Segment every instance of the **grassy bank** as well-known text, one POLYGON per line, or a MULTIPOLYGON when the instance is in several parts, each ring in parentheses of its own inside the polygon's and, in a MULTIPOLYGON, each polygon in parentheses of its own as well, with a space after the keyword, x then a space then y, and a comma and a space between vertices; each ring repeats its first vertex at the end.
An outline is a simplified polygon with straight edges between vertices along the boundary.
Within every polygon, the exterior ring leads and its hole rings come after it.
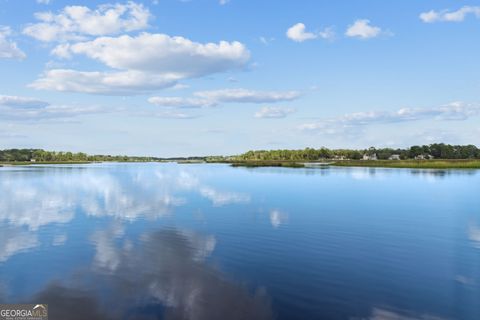
POLYGON ((238 162, 230 162, 231 166, 236 167, 285 167, 296 168, 300 168, 304 167, 304 164, 299 162, 285 161, 240 161, 238 162))
MULTIPOLYGON (((332 162, 328 165, 334 166, 351 167, 371 167, 394 168, 430 169, 480 169, 480 160, 476 159, 472 160, 378 160, 374 161, 356 160, 347 160, 332 162)), ((229 163, 234 167, 285 167, 296 168, 311 167, 311 164, 319 163, 326 163, 323 161, 311 161, 307 162, 297 161, 235 161, 233 162, 221 162, 224 163, 229 163)))
POLYGON ((480 169, 480 160, 476 159, 472 160, 381 160, 373 161, 365 160, 354 160, 338 161, 331 165, 337 166, 354 167, 374 167, 397 168, 407 168, 430 169, 480 169))

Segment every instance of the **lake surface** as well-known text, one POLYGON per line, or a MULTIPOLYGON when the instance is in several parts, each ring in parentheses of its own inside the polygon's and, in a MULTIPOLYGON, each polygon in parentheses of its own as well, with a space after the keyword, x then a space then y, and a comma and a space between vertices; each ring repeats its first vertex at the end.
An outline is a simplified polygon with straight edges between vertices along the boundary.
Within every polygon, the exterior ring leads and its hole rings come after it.
POLYGON ((188 165, 144 163, 140 164, 100 164, 65 166, 0 167, 0 303, 49 303, 50 319, 312 319, 480 319, 480 171, 456 171, 356 168, 300 169, 282 168, 233 168, 226 165, 195 164, 188 165))

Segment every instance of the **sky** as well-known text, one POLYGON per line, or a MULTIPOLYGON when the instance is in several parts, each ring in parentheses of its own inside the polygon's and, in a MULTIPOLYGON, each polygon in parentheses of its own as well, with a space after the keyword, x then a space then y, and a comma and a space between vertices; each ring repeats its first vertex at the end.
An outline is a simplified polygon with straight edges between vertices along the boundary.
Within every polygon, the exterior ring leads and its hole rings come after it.
POLYGON ((42 148, 47 150, 85 152, 92 154, 116 154, 158 156, 228 155, 258 149, 402 147, 439 142, 480 145, 480 65, 478 61, 480 45, 480 1, 426 0, 421 1, 347 0, 326 1, 308 0, 164 0, 124 1, 0 0, 0 148, 42 148))

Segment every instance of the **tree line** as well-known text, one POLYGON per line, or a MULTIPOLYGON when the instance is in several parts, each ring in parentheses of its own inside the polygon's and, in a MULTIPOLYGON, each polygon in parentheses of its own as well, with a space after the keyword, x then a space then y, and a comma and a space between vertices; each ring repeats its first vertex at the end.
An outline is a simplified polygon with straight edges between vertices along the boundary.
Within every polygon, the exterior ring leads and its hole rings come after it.
POLYGON ((414 146, 405 149, 381 148, 372 147, 367 149, 353 150, 355 149, 337 149, 319 148, 321 149, 308 148, 297 150, 265 150, 249 151, 239 155, 226 157, 222 156, 208 157, 188 157, 166 158, 134 156, 116 155, 91 155, 81 152, 66 152, 46 151, 42 149, 14 149, 0 150, 0 162, 73 162, 106 161, 131 162, 138 161, 164 161, 187 160, 204 160, 216 162, 223 161, 306 161, 338 159, 359 160, 366 156, 370 157, 374 156, 380 160, 387 160, 392 158, 405 160, 410 159, 480 159, 480 149, 473 145, 452 145, 440 143, 420 146, 414 146))
POLYGON ((375 156, 378 160, 386 160, 396 158, 404 160, 411 159, 480 159, 480 150, 474 145, 452 145, 441 143, 419 146, 414 146, 405 149, 381 148, 372 147, 368 149, 355 150, 349 149, 333 149, 323 148, 317 149, 309 148, 298 150, 265 150, 249 151, 237 156, 231 157, 230 160, 239 161, 303 161, 327 159, 341 159, 358 160, 362 159, 365 155, 369 157, 375 156))
POLYGON ((123 162, 130 161, 152 161, 159 160, 158 158, 150 157, 135 157, 118 155, 120 156, 102 155, 88 155, 82 152, 75 153, 71 152, 66 152, 46 151, 42 149, 8 149, 6 150, 0 150, 0 161, 5 162, 30 162, 34 161, 43 162, 77 162, 100 161, 119 161, 123 162))

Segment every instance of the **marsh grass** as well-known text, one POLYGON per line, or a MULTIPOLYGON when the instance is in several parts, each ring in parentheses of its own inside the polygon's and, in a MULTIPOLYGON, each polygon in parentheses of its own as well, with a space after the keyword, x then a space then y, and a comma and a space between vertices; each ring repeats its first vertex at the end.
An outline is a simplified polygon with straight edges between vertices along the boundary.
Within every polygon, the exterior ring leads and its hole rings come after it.
POLYGON ((470 160, 378 160, 374 161, 366 160, 351 160, 337 161, 331 165, 338 166, 367 167, 374 167, 397 168, 402 168, 447 169, 480 169, 480 160, 476 159, 470 160))

